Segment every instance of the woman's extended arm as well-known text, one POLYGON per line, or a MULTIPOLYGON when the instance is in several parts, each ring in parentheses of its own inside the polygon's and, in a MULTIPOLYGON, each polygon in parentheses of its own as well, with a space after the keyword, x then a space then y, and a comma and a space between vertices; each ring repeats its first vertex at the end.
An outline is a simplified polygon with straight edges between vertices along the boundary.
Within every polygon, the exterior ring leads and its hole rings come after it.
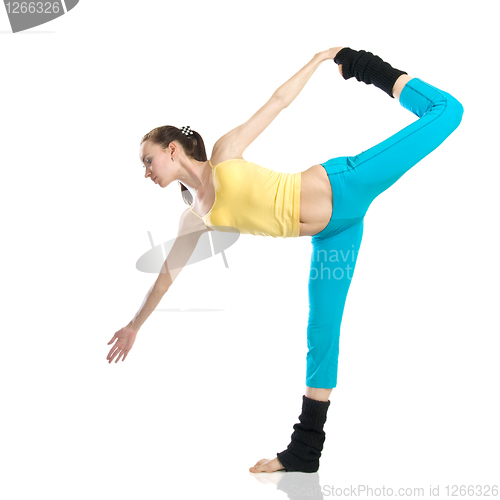
POLYGON ((289 106, 301 91, 312 75, 322 62, 329 59, 333 59, 336 55, 343 47, 335 47, 319 53, 315 54, 309 63, 308 63, 285 83, 277 89, 274 95, 282 100, 284 108, 285 107, 289 106))
POLYGON ((123 356, 122 361, 126 358, 135 341, 138 331, 156 308, 161 300, 192 255, 202 234, 211 230, 196 216, 187 208, 181 216, 177 237, 162 267, 157 279, 147 293, 141 306, 133 318, 129 323, 114 334, 108 345, 116 341, 109 351, 107 359, 110 364, 117 355, 115 363, 123 356))
POLYGON ((300 92, 319 65, 325 60, 334 58, 338 52, 343 47, 337 47, 316 54, 310 62, 296 74, 274 92, 272 96, 267 103, 263 106, 248 120, 244 123, 230 131, 219 139, 214 146, 214 150, 225 151, 231 158, 241 158, 243 153, 250 144, 267 128, 283 109, 287 107, 295 98, 300 92))

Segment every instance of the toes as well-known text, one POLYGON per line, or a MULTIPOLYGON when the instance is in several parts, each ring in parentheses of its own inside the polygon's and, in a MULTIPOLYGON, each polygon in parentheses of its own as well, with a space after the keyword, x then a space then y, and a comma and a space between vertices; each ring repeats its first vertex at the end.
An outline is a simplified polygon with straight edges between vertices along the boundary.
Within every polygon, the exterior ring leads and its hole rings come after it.
POLYGON ((249 471, 254 473, 257 472, 263 472, 262 467, 265 464, 270 461, 267 459, 261 459, 252 467, 249 468, 249 471))
POLYGON ((272 472, 271 468, 270 468, 269 464, 266 463, 261 465, 252 467, 250 470, 250 472, 257 473, 268 472, 272 472))
POLYGON ((277 458, 271 460, 263 459, 258 462, 248 470, 253 473, 266 472, 274 472, 279 470, 283 470, 284 468, 277 458))

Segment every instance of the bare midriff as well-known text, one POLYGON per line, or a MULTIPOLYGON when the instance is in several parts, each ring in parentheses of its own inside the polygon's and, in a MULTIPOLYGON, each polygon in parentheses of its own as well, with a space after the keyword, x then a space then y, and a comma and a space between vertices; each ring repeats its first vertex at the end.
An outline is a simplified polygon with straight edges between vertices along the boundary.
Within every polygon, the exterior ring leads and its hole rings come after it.
POLYGON ((328 224, 331 218, 333 207, 333 196, 329 178, 324 166, 317 164, 302 172, 301 177, 300 212, 300 232, 299 236, 312 236, 323 230, 328 224))

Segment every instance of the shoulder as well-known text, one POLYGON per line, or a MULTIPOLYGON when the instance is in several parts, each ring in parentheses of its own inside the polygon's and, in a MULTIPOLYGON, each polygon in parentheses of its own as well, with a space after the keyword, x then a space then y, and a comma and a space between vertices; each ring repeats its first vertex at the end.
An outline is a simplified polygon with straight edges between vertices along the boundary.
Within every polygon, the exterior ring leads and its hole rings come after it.
POLYGON ((236 150, 236 149, 230 135, 227 134, 221 138, 215 143, 210 160, 213 167, 220 163, 232 159, 242 159, 242 152, 236 150))
POLYGON ((193 213, 189 207, 182 212, 179 223, 179 234, 188 234, 193 232, 202 230, 207 231, 212 231, 203 221, 203 220, 193 213))

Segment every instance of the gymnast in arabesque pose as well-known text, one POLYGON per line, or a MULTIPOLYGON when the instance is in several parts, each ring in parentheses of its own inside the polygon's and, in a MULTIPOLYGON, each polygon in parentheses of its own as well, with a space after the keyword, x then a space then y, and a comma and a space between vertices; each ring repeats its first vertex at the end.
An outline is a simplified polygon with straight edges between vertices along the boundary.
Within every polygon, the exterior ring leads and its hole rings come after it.
POLYGON ((129 324, 115 333, 108 345, 115 342, 107 357, 108 362, 125 360, 135 341, 137 332, 156 307, 192 254, 201 235, 208 230, 237 231, 243 234, 278 237, 311 236, 312 250, 308 288, 309 300, 305 388, 299 422, 294 425, 290 444, 274 458, 260 460, 248 470, 253 473, 284 471, 317 472, 325 438, 324 428, 332 390, 337 386, 340 328, 346 298, 353 275, 362 238, 364 217, 373 200, 392 185, 406 172, 440 145, 460 124, 464 112, 461 103, 448 93, 393 67, 371 52, 343 47, 336 47, 316 54, 301 70, 275 91, 270 100, 246 122, 227 133, 216 142, 209 160, 201 136, 189 127, 160 126, 143 137, 140 144, 140 159, 146 170, 145 176, 164 189, 174 181, 179 181, 183 201, 190 206, 181 215, 177 238, 156 281, 148 292, 141 307, 129 324), (243 152, 297 96, 321 63, 333 59, 345 80, 352 77, 381 89, 419 118, 387 139, 360 154, 333 158, 297 173, 280 173, 242 159, 243 152), (331 258, 333 254, 342 258, 331 258))

